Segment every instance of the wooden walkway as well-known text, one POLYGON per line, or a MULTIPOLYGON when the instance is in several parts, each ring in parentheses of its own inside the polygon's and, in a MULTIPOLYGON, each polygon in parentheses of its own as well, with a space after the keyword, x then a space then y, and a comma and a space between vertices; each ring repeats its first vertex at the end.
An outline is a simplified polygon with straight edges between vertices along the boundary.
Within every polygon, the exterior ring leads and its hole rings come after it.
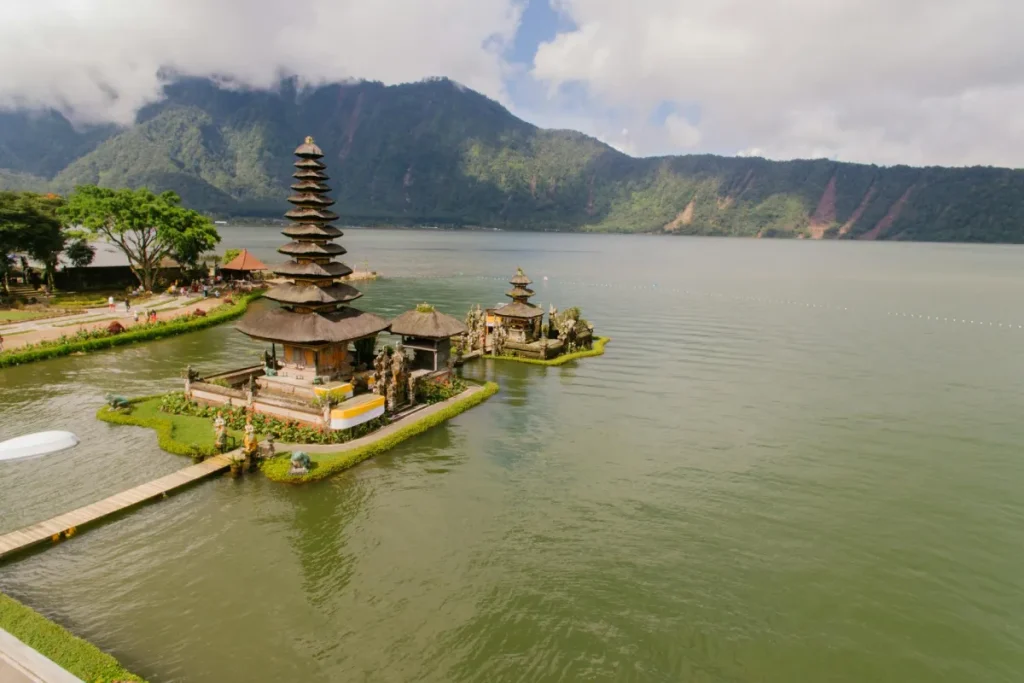
POLYGON ((229 468, 231 462, 230 453, 211 457, 199 463, 86 506, 19 530, 0 536, 0 559, 46 541, 55 541, 72 536, 78 528, 141 503, 164 495, 174 490, 229 468))

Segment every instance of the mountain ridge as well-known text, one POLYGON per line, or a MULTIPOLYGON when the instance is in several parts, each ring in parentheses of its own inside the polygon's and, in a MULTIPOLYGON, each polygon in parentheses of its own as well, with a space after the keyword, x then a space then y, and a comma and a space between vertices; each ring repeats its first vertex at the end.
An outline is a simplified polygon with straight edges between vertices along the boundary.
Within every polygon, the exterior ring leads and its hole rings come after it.
POLYGON ((0 112, 0 188, 67 192, 78 184, 174 189, 187 205, 221 216, 279 216, 285 211, 293 149, 308 133, 324 151, 338 212, 345 221, 369 224, 439 224, 546 230, 579 230, 737 236, 997 242, 1024 242, 1024 171, 986 167, 957 168, 868 165, 819 160, 772 161, 756 157, 725 157, 707 154, 634 158, 577 131, 543 129, 517 118, 495 101, 443 78, 395 86, 366 81, 299 89, 293 80, 282 81, 277 91, 231 90, 202 79, 183 79, 166 85, 163 99, 140 109, 134 125, 75 127, 59 112, 0 112))

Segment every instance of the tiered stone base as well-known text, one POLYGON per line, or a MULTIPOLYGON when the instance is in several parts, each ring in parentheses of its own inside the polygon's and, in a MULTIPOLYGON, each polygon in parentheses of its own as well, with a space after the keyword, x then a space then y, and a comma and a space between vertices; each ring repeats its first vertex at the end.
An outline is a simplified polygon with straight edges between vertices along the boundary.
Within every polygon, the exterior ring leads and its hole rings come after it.
POLYGON ((292 421, 308 426, 338 430, 351 428, 379 417, 384 414, 385 398, 371 393, 356 395, 353 383, 338 381, 315 385, 310 382, 287 376, 266 376, 262 367, 258 366, 223 373, 186 384, 186 392, 190 399, 208 406, 250 407, 255 411, 278 419, 292 421), (329 410, 315 403, 329 397, 336 402, 329 410), (249 387, 250 376, 256 387, 256 392, 250 396, 249 387))

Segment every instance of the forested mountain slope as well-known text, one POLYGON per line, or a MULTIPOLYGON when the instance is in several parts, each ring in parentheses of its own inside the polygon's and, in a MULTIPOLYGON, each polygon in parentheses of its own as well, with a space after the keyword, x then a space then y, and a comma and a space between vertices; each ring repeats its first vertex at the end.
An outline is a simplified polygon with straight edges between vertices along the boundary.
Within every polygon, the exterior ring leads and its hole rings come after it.
POLYGON ((339 214, 349 222, 473 225, 520 229, 668 232, 682 234, 1010 242, 1024 242, 1024 171, 989 168, 950 169, 870 166, 821 160, 784 162, 703 155, 635 159, 577 132, 540 129, 517 118, 495 102, 445 79, 388 87, 371 82, 327 86, 301 92, 288 80, 276 92, 227 90, 205 80, 189 79, 167 86, 165 99, 142 110, 133 126, 122 130, 109 125, 75 130, 60 113, 0 112, 0 188, 65 190, 86 183, 176 190, 188 205, 224 216, 278 216, 284 211, 293 150, 308 134, 324 149, 339 214))

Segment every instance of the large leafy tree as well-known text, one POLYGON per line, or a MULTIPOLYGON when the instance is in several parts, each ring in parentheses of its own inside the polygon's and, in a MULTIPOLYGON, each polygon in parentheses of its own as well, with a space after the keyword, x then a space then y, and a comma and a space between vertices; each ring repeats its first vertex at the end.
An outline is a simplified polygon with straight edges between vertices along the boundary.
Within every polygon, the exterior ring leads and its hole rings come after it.
POLYGON ((53 275, 59 256, 64 249, 70 236, 64 229, 57 213, 63 200, 56 195, 41 195, 29 192, 6 192, 0 192, 0 267, 3 271, 3 282, 5 290, 9 288, 9 270, 15 253, 27 254, 45 265, 48 284, 53 287, 53 275))
POLYGON ((144 289, 152 290, 159 272, 161 260, 172 256, 184 266, 195 263, 201 253, 212 248, 221 240, 211 220, 196 211, 181 207, 179 195, 169 191, 157 195, 147 188, 131 189, 112 189, 86 185, 76 188, 60 211, 60 215, 67 221, 82 227, 114 244, 125 254, 133 271, 144 289))

